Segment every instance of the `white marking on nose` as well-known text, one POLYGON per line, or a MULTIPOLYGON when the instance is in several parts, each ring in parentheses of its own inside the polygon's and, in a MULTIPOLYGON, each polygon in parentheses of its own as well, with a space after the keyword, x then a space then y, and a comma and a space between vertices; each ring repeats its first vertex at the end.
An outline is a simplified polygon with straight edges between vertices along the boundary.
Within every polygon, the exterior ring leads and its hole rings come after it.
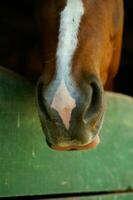
POLYGON ((70 71, 71 64, 72 58, 77 47, 78 41, 78 34, 81 20, 82 16, 84 13, 84 9, 82 0, 67 0, 67 4, 63 11, 61 12, 60 25, 58 43, 56 55, 57 57, 57 76, 60 76, 58 77, 69 75, 70 71))
POLYGON ((84 13, 84 8, 82 0, 67 0, 67 2, 66 6, 62 12, 61 13, 60 20, 60 24, 58 40, 56 56, 56 74, 55 79, 51 84, 47 93, 46 97, 52 97, 50 96, 54 93, 54 95, 52 99, 51 107, 55 109, 59 114, 66 128, 69 129, 72 111, 76 105, 76 102, 71 95, 69 91, 74 92, 74 82, 71 75, 72 59, 78 44, 78 35, 81 19, 84 13), (54 88, 60 83, 59 87, 55 93, 54 92, 54 88))
POLYGON ((53 101, 51 105, 52 109, 53 108, 57 111, 61 118, 67 130, 68 129, 69 129, 70 124, 71 116, 72 111, 76 105, 75 99, 73 99, 68 90, 66 87, 64 80, 62 80, 61 83, 58 88, 53 99, 53 101))

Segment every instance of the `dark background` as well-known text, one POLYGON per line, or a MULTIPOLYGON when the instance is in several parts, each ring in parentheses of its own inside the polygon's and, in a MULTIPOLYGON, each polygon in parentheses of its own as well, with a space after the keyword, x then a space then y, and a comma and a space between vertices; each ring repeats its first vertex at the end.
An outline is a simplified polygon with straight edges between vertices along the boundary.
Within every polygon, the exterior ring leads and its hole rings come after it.
POLYGON ((133 1, 131 0, 126 0, 124 1, 125 5, 125 17, 124 28, 123 41, 123 45, 121 61, 120 67, 117 75, 115 79, 115 90, 119 92, 127 94, 133 96, 133 1))
MULTIPOLYGON (((5 0, 0 2, 0 64, 5 66, 11 69, 18 65, 26 66, 28 62, 28 51, 32 48, 39 48, 39 43, 37 29, 36 24, 35 9, 35 5, 38 0, 21 0, 23 1, 15 0, 5 0), (17 54, 17 57, 13 56, 17 54), (10 62, 10 65, 7 63, 10 62)), ((125 0, 125 20, 124 24, 123 45, 122 54, 120 67, 117 75, 115 79, 115 91, 127 94, 133 96, 133 28, 132 24, 133 18, 133 0, 125 0)), ((23 67, 20 67, 21 70, 20 73, 23 74, 23 67)))

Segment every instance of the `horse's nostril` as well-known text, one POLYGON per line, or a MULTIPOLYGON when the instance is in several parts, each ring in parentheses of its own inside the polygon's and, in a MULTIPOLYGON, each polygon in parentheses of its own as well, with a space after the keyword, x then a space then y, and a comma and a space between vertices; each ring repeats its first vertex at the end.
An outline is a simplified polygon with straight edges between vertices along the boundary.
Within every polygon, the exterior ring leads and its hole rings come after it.
POLYGON ((99 113, 102 107, 102 96, 103 90, 98 80, 94 80, 94 81, 90 83, 90 85, 92 92, 90 93, 92 93, 90 97, 91 98, 90 101, 89 105, 85 108, 84 114, 83 118, 84 122, 88 122, 92 117, 93 119, 93 116, 99 113))

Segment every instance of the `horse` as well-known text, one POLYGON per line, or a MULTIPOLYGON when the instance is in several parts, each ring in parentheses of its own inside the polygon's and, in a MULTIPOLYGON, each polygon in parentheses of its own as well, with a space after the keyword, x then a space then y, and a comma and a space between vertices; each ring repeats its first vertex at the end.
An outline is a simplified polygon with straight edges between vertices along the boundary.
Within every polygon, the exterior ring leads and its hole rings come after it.
POLYGON ((120 60, 123 26, 123 0, 58 0, 60 1, 39 0, 39 11, 38 13, 39 25, 42 41, 42 52, 43 72, 37 84, 37 94, 39 113, 42 126, 45 133, 47 142, 50 147, 56 150, 79 150, 88 149, 96 146, 100 142, 99 134, 103 121, 106 106, 105 101, 104 89, 111 89, 113 84, 113 80, 117 72, 120 60))
MULTIPOLYGON (((37 108, 43 131, 44 131, 47 143, 52 149, 61 151, 70 150, 83 150, 95 147, 99 144, 100 140, 99 134, 103 123, 106 107, 106 103, 104 91, 107 90, 111 90, 113 86, 113 80, 117 72, 119 66, 121 51, 123 27, 123 17, 124 13, 122 0, 42 0, 38 0, 36 4, 36 12, 35 12, 39 36, 41 45, 36 50, 32 49, 27 53, 30 58, 29 66, 25 69, 31 76, 37 78, 36 90, 37 108)), ((14 56, 11 60, 15 60, 14 56)))

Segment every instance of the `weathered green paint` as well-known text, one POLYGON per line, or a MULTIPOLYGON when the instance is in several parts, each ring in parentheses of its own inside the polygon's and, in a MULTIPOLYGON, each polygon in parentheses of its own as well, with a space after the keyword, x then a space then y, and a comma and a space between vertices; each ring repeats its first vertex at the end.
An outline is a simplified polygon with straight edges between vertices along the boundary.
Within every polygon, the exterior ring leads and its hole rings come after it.
POLYGON ((34 87, 20 77, 1 69, 0 78, 0 196, 32 195, 60 193, 105 191, 116 190, 123 190, 129 188, 133 188, 133 99, 128 97, 116 94, 108 93, 107 98, 107 113, 105 119, 104 125, 101 132, 101 144, 95 149, 87 151, 67 152, 59 152, 52 150, 46 145, 44 136, 41 129, 35 104, 35 96, 34 87))

